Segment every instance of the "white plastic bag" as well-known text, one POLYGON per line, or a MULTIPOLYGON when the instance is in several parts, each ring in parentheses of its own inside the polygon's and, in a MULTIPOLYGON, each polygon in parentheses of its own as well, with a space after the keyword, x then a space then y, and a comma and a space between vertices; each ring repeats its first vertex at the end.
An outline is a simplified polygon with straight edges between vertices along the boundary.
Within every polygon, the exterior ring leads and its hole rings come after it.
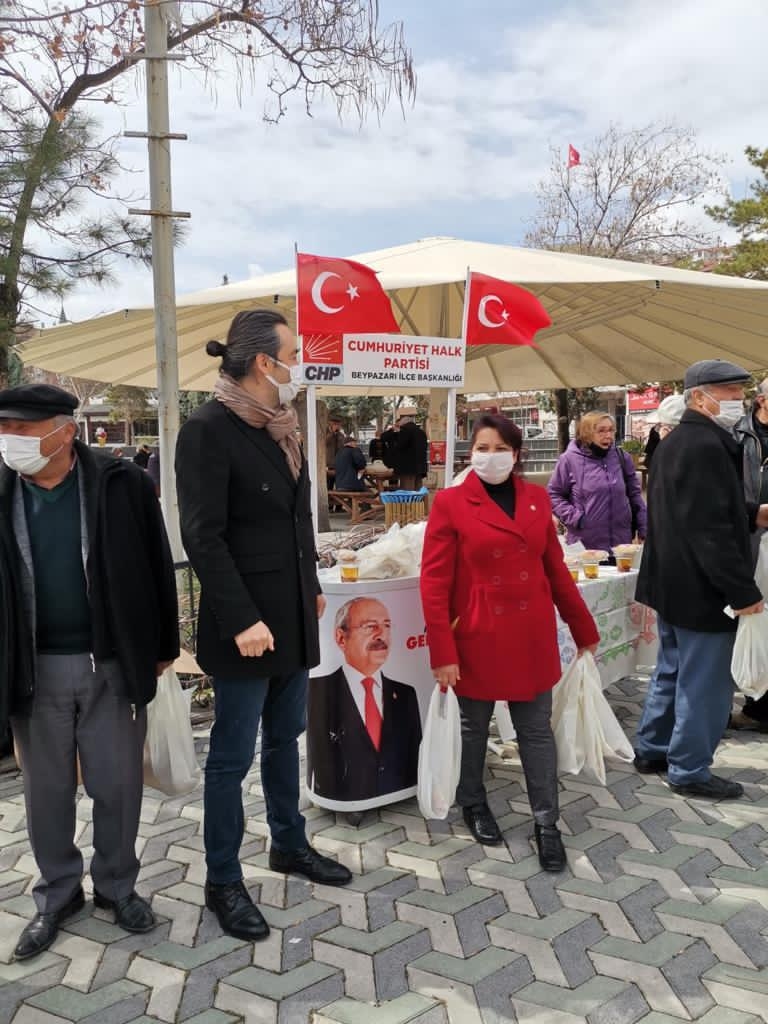
POLYGON ((731 671, 736 684, 742 692, 756 700, 768 692, 768 608, 759 613, 740 616, 737 629, 731 664, 731 671))
POLYGON ((587 652, 570 663, 553 691, 552 725, 558 753, 558 769, 560 773, 577 774, 584 772, 604 785, 606 780, 604 758, 610 755, 630 763, 634 758, 634 750, 611 709, 604 695, 598 669, 592 654, 587 652))
POLYGON ((756 568, 755 573, 755 581, 762 594, 764 599, 768 600, 768 531, 762 535, 760 543, 756 568))
POLYGON ((358 564, 358 579, 384 579, 418 575, 419 567, 405 533, 398 524, 394 524, 382 538, 367 546, 358 550, 357 554, 358 564))
POLYGON ((190 717, 189 701, 183 690, 173 667, 168 667, 158 679, 156 696, 147 708, 147 730, 144 751, 144 780, 145 784, 168 795, 177 796, 191 792, 200 782, 200 772, 195 753, 190 717))
POLYGON ((419 751, 417 797, 420 811, 425 818, 445 819, 454 800, 460 772, 461 754, 461 740, 460 715, 458 701, 452 687, 443 692, 437 685, 432 694, 426 717, 422 739, 419 751))

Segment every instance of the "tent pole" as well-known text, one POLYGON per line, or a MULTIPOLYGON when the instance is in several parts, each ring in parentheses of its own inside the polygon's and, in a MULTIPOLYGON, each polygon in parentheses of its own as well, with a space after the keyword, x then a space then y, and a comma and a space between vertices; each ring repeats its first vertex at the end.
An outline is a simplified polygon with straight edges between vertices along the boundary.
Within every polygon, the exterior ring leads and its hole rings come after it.
POLYGON ((450 487, 454 473, 456 422, 457 388, 449 388, 447 394, 446 427, 446 448, 444 482, 444 487, 450 487))
POLYGON ((315 537, 319 535, 319 490, 317 478, 318 456, 317 409, 317 390, 315 385, 309 384, 307 388, 307 458, 311 492, 311 509, 314 527, 315 537))
POLYGON ((167 23, 159 0, 152 0, 145 6, 148 143, 151 218, 152 228, 152 259, 157 369, 161 503, 174 560, 183 560, 174 469, 175 445, 179 427, 178 387, 179 383, 173 244, 173 213, 171 195, 170 148, 169 127, 167 23))

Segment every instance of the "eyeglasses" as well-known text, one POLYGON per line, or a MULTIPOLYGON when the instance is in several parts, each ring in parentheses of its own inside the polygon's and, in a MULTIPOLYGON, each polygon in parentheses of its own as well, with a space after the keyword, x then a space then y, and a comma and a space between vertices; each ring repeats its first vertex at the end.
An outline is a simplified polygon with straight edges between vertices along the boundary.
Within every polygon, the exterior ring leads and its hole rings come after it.
POLYGON ((377 631, 387 630, 391 629, 391 620, 385 620, 381 621, 375 620, 370 620, 354 626, 346 627, 345 631, 350 632, 354 630, 360 630, 366 635, 371 635, 377 631))

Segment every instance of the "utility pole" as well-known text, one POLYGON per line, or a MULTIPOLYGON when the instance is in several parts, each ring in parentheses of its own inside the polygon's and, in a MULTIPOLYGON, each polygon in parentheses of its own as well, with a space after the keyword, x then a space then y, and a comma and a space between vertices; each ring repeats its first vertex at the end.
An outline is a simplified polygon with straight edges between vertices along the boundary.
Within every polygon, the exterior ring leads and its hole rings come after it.
POLYGON ((147 95, 147 132, 124 132, 127 137, 142 137, 148 140, 150 195, 150 210, 129 210, 129 213, 151 215, 153 285, 156 340, 161 503, 174 560, 181 561, 184 557, 180 533, 174 469, 175 446, 179 428, 179 388, 175 282, 173 244, 173 218, 189 218, 189 213, 174 211, 172 205, 170 146, 171 140, 186 140, 186 134, 171 133, 169 129, 168 60, 184 58, 168 54, 168 21, 178 17, 178 5, 170 0, 148 0, 145 4, 145 52, 147 95))

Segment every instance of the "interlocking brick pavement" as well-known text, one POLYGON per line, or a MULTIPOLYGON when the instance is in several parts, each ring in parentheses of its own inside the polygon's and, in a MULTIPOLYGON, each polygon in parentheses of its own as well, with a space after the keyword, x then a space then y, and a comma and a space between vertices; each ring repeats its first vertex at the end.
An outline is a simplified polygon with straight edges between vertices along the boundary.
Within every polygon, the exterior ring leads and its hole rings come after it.
MULTIPOLYGON (((247 828, 242 854, 246 882, 273 929, 268 941, 254 945, 224 936, 203 900, 204 869, 201 791, 182 799, 146 792, 138 841, 143 861, 138 890, 152 901, 160 926, 149 935, 129 936, 91 904, 65 924, 52 948, 37 959, 17 964, 10 961, 17 936, 34 909, 30 893, 36 872, 27 841, 20 777, 0 774, 0 1024, 442 1024, 658 1024, 694 1020, 707 1024, 754 1024, 768 1019, 768 736, 729 733, 718 754, 717 770, 746 786, 746 799, 717 805, 672 794, 663 776, 642 776, 618 761, 610 764, 605 788, 583 777, 561 779, 562 823, 569 867, 560 875, 544 875, 536 859, 524 781, 514 749, 488 757, 490 803, 505 833, 505 846, 485 849, 474 843, 455 808, 446 822, 424 822, 413 799, 365 815, 356 828, 344 815, 307 807, 308 830, 316 847, 351 867, 355 877, 348 889, 326 888, 270 872, 264 801, 256 768, 246 781, 247 828)), ((607 691, 628 734, 634 731, 647 680, 631 676, 607 691)), ((78 805, 78 839, 87 857, 91 853, 90 801, 83 794, 78 805)), ((204 724, 196 733, 197 753, 204 759, 208 735, 204 724)))

